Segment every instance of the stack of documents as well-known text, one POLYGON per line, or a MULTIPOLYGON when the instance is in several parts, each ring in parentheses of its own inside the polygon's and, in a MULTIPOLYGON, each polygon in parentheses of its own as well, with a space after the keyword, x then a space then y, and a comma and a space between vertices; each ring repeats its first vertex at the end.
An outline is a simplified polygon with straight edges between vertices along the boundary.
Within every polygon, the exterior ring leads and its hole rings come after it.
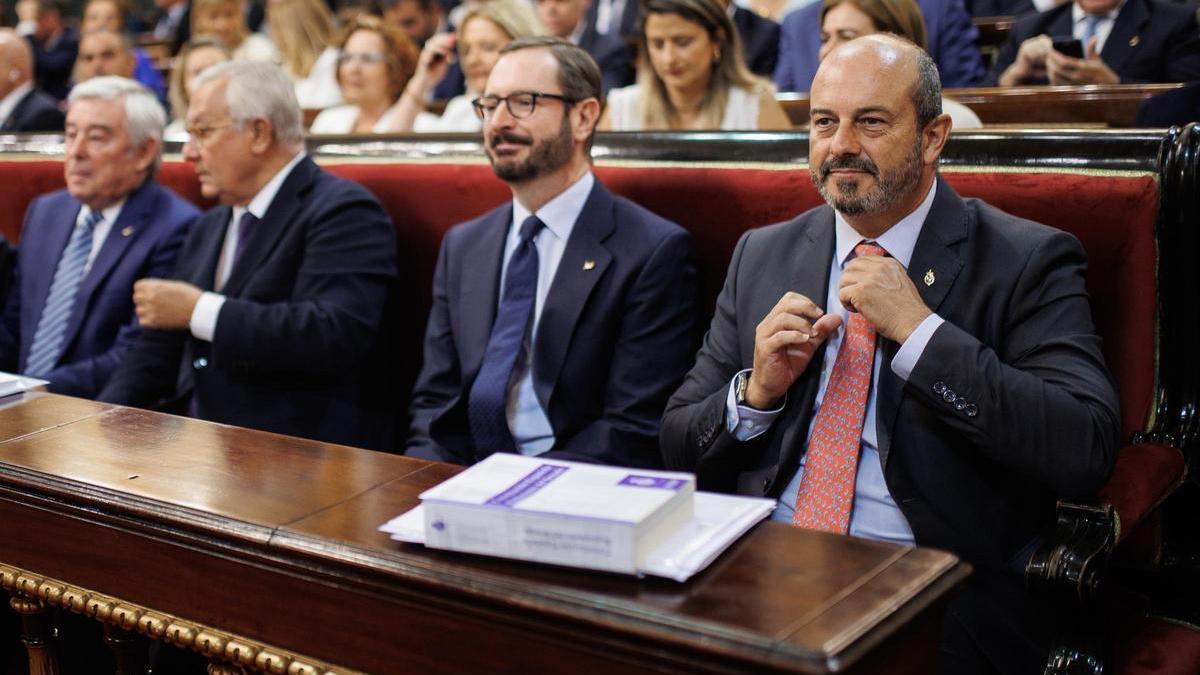
POLYGON ((379 528, 398 540, 440 548, 577 567, 635 574, 649 574, 683 581, 708 565, 728 546, 773 509, 774 501, 695 492, 692 474, 611 467, 550 460, 511 454, 496 454, 420 495, 423 504, 379 528))

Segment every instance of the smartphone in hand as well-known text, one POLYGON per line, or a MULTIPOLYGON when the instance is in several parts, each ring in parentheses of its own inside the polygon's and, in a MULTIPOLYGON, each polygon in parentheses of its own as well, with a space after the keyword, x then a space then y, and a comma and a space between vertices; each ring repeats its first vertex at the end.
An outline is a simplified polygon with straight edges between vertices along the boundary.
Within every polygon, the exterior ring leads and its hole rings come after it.
POLYGON ((1078 39, 1063 37, 1057 37, 1052 39, 1052 45, 1055 50, 1067 56, 1080 59, 1084 58, 1084 51, 1082 42, 1078 39))

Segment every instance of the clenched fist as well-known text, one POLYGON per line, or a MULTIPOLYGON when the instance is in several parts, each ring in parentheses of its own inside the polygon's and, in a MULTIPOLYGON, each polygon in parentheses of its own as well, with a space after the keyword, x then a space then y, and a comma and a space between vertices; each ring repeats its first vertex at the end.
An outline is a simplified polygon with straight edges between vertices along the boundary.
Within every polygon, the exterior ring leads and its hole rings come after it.
POLYGON ((178 330, 187 329, 195 306, 201 295, 202 291, 196 286, 180 281, 157 279, 142 279, 134 283, 133 299, 139 322, 143 328, 163 330, 178 330))

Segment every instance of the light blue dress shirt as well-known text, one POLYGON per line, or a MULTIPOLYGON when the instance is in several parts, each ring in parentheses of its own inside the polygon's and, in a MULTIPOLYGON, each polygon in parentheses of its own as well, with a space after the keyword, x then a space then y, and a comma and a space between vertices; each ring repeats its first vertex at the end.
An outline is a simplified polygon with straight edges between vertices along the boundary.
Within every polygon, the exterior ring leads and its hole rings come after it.
MULTIPOLYGON (((876 398, 880 370, 883 359, 880 345, 877 340, 872 379, 864 419, 849 534, 858 537, 910 545, 915 543, 911 529, 887 488, 877 447, 876 398)), ((828 339, 814 407, 813 419, 819 409, 838 354, 848 316, 838 297, 838 290, 843 267, 853 256, 853 247, 865 240, 845 220, 840 213, 835 212, 835 251, 829 275, 826 312, 841 314, 843 325, 828 339)), ((936 191, 935 182, 919 207, 874 241, 907 269, 923 224, 932 206, 936 191)), ((749 440, 767 431, 786 403, 774 410, 764 411, 737 405, 732 382, 727 397, 727 426, 737 440, 749 440)), ((891 363, 892 372, 906 382, 932 335, 944 320, 932 313, 900 347, 891 363)), ((771 518, 790 523, 804 470, 805 452, 798 470, 781 495, 771 518)))
POLYGON ((500 288, 504 287, 508 263, 519 241, 519 227, 529 215, 536 215, 546 226, 535 236, 534 243, 538 252, 538 278, 533 319, 525 338, 525 346, 514 367, 508 390, 506 417, 518 452, 525 455, 539 455, 551 449, 555 441, 552 427, 534 389, 531 365, 535 346, 532 338, 536 335, 543 307, 571 233, 593 187, 594 179, 592 172, 587 172, 570 187, 533 214, 517 199, 513 199, 513 221, 510 225, 505 247, 500 288))

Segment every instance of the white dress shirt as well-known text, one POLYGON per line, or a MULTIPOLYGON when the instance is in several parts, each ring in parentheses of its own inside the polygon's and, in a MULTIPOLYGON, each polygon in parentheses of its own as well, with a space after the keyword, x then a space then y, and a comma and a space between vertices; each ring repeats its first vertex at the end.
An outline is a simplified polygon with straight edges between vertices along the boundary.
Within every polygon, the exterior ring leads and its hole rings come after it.
MULTIPOLYGON (((910 527, 888 491, 877 447, 876 398, 880 369, 883 362, 882 347, 877 339, 873 368, 872 381, 864 417, 849 535, 901 544, 911 544, 915 541, 910 527)), ((835 251, 828 282, 826 313, 838 313, 843 319, 842 326, 827 339, 812 420, 819 409, 841 345, 848 315, 837 294, 843 267, 853 256, 853 248, 864 239, 835 211, 835 251)), ((923 224, 932 206, 936 192, 936 181, 920 205, 874 241, 907 269, 923 224)), ((737 405, 732 382, 727 397, 727 426, 736 439, 748 440, 767 431, 786 403, 771 411, 761 411, 737 405)), ((926 318, 900 347, 891 363, 892 372, 903 380, 907 380, 933 334, 943 321, 936 313, 926 318)), ((781 494, 772 519, 791 522, 806 457, 805 452, 798 470, 781 494)))
MULTIPOLYGON (((102 220, 93 228, 91 249, 82 274, 86 276, 103 246, 128 197, 121 199, 108 207, 101 210, 102 220)), ((77 227, 89 217, 93 210, 84 204, 77 215, 76 223, 77 227)))
MULTIPOLYGON (((227 228, 218 263, 214 288, 219 291, 223 288, 229 277, 232 270, 233 257, 237 244, 241 216, 248 211, 261 221, 283 183, 298 163, 305 157, 306 153, 302 151, 293 158, 267 182, 245 207, 237 206, 233 207, 230 221, 227 228)), ((214 292, 203 292, 192 312, 189 328, 193 336, 199 339, 211 342, 214 336, 220 310, 226 300, 225 296, 214 292)))
MULTIPOLYGON (((590 171, 535 213, 545 226, 534 239, 538 254, 538 277, 532 326, 525 338, 525 346, 516 363, 509 383, 506 414, 508 425, 518 451, 525 455, 538 455, 551 449, 555 441, 552 427, 534 389, 532 369, 534 346, 533 336, 537 335, 541 313, 571 233, 596 180, 590 171)), ((513 220, 509 228, 504 253, 500 289, 504 288, 508 263, 518 244, 520 225, 532 214, 519 200, 513 199, 513 220)))
MULTIPOLYGON (((1107 13, 1097 15, 1099 19, 1096 25, 1094 34, 1097 38, 1096 47, 1096 54, 1101 53, 1112 30, 1117 16, 1124 5, 1123 1, 1118 7, 1107 13)), ((1077 3, 1073 3, 1071 10, 1073 22, 1072 33, 1074 38, 1082 40, 1084 36, 1087 13, 1077 3)), ((1083 44, 1084 55, 1087 56, 1087 45, 1083 44)))

